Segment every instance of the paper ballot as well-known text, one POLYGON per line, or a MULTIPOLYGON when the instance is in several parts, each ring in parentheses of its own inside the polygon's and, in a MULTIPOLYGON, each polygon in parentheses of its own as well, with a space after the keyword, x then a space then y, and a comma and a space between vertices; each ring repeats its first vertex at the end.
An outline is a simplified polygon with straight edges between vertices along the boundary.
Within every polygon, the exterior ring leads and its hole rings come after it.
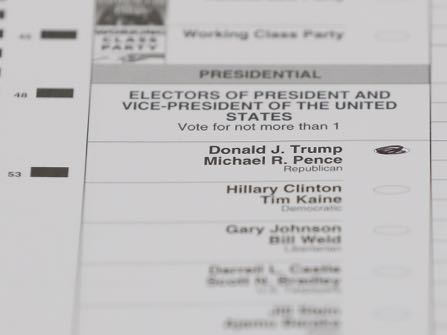
POLYGON ((0 5, 0 115, 1 135, 0 286, 0 334, 96 335, 259 334, 342 335, 440 335, 447 333, 445 220, 446 178, 445 130, 447 5, 442 1, 406 0, 292 0, 288 1, 256 0, 102 0, 92 1, 42 0, 35 3, 24 0, 1 0, 0 5))

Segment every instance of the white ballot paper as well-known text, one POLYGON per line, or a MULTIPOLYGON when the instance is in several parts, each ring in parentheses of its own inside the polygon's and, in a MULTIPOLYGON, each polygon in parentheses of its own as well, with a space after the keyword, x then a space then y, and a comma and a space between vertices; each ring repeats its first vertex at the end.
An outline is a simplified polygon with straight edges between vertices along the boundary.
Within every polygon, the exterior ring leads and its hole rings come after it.
POLYGON ((445 4, 419 0, 103 0, 91 1, 53 0, 0 0, 0 158, 0 265, 0 334, 96 335, 259 334, 340 335, 427 335, 446 332, 445 247, 445 151, 442 147, 445 99, 445 4))
POLYGON ((447 2, 439 0, 433 3, 432 21, 433 25, 432 36, 432 97, 432 170, 433 242, 434 286, 435 328, 437 335, 447 334, 447 231, 446 227, 447 221, 447 116, 446 112, 447 102, 447 2))

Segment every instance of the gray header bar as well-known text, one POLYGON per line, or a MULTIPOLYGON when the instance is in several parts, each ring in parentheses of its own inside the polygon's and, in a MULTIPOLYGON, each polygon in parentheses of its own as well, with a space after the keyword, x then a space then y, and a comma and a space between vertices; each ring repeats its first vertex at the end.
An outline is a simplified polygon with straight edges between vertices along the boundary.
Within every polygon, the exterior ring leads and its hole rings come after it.
POLYGON ((418 84, 429 84, 429 65, 298 65, 282 66, 272 65, 204 65, 128 64, 112 64, 102 65, 96 64, 93 69, 93 83, 98 84, 418 84))

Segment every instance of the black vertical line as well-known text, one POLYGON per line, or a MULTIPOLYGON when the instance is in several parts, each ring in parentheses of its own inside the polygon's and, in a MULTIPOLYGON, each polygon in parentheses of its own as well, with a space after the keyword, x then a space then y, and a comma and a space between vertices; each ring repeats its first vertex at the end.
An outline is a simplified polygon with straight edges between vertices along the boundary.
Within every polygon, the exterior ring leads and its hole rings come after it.
POLYGON ((436 322, 435 317, 435 295, 434 272, 434 246, 433 241, 434 237, 433 216, 433 165, 432 161, 433 157, 432 138, 432 121, 433 79, 432 75, 433 61, 433 13, 434 9, 433 0, 428 0, 428 33, 429 77, 429 175, 430 179, 429 184, 429 239, 428 243, 429 247, 429 262, 428 266, 429 286, 428 296, 429 302, 429 326, 428 328, 429 334, 435 334, 435 326, 436 322))
POLYGON ((75 282, 73 306, 71 331, 72 335, 80 334, 81 317, 80 312, 82 285, 82 270, 83 248, 84 220, 85 207, 86 181, 87 166, 89 129, 90 123, 91 104, 92 96, 93 72, 94 53, 96 26, 96 1, 92 1, 93 8, 91 20, 92 26, 92 32, 90 45, 91 49, 90 56, 90 71, 89 90, 87 118, 87 124, 85 132, 85 151, 84 168, 83 185, 81 206, 80 219, 80 224, 78 236, 78 247, 76 267, 75 282))

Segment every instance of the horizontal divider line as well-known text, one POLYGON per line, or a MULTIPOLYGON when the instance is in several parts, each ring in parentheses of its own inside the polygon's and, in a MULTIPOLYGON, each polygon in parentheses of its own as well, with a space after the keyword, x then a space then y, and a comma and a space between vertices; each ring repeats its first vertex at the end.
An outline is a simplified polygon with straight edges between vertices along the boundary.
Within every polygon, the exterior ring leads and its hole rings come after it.
POLYGON ((273 143, 296 142, 405 142, 403 141, 412 142, 430 142, 430 139, 379 139, 371 140, 365 139, 343 140, 332 139, 322 140, 306 140, 296 139, 294 140, 191 140, 171 140, 167 141, 151 140, 135 140, 131 141, 125 140, 120 141, 114 140, 89 140, 88 143, 102 143, 106 144, 111 143, 124 143, 122 144, 131 143, 158 143, 162 144, 167 143, 167 144, 172 143, 273 143))
MULTIPOLYGON (((235 264, 254 264, 265 263, 286 264, 292 262, 296 262, 296 258, 291 257, 290 259, 279 259, 274 260, 268 259, 248 260, 234 259, 230 260, 226 259, 219 259, 191 261, 163 261, 159 262, 155 261, 92 261, 82 262, 81 265, 87 267, 119 267, 123 266, 128 267, 165 266, 192 265, 197 265, 197 266, 223 263, 224 264, 228 263, 235 264)), ((318 262, 340 262, 340 259, 329 258, 325 259, 319 258, 318 259, 318 262)), ((307 262, 316 262, 317 259, 313 258, 300 258, 300 263, 307 262)))
POLYGON ((81 309, 142 309, 166 306, 166 307, 189 308, 192 306, 197 307, 208 308, 215 307, 213 308, 226 307, 237 307, 241 306, 248 307, 252 306, 257 307, 261 305, 273 306, 278 305, 282 305, 299 304, 303 302, 302 297, 300 295, 294 299, 283 300, 273 301, 263 301, 243 302, 239 301, 229 302, 180 302, 177 301, 173 302, 104 302, 96 302, 92 303, 82 302, 80 304, 81 309))
POLYGON ((87 220, 82 223, 85 225, 109 225, 107 224, 116 225, 147 225, 145 224, 152 225, 179 224, 183 225, 186 224, 206 225, 210 224, 214 224, 218 225, 223 224, 246 223, 262 223, 266 224, 271 223, 271 224, 278 223, 341 223, 345 221, 337 219, 270 219, 272 220, 264 219, 245 219, 243 220, 181 220, 159 221, 89 221, 87 220))
MULTIPOLYGON (((287 23, 266 23, 261 25, 264 27, 267 26, 282 26, 287 27, 285 26, 296 27, 346 27, 346 24, 334 23, 311 23, 307 24, 287 23)), ((223 26, 228 27, 228 22, 216 23, 194 23, 184 22, 186 23, 178 22, 180 23, 168 24, 166 26, 223 26)), ((231 23, 231 26, 250 26, 259 27, 259 23, 231 23)))
POLYGON ((88 180, 84 183, 91 184, 202 184, 233 183, 279 183, 288 182, 299 183, 322 182, 344 182, 344 180, 338 179, 334 179, 330 180, 249 180, 227 181, 90 181, 88 180))

